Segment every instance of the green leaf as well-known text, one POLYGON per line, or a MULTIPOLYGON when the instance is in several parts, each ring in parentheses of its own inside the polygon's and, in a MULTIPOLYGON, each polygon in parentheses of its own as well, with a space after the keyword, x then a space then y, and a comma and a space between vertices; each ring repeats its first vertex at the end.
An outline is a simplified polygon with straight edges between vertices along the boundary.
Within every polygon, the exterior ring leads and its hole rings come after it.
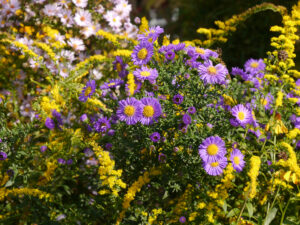
POLYGON ((252 203, 248 202, 246 205, 250 219, 253 215, 253 207, 252 203))
POLYGON ((265 225, 269 225, 275 217, 277 212, 277 208, 272 208, 266 217, 264 224, 265 225))
POLYGON ((232 217, 236 215, 238 215, 238 214, 240 210, 236 208, 232 209, 226 216, 227 218, 232 217))

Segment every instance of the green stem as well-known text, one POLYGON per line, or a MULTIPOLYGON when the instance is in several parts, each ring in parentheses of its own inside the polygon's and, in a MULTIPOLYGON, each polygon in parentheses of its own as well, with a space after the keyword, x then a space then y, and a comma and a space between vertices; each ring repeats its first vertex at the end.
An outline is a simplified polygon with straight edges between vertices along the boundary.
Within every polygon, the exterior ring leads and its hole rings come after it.
POLYGON ((282 214, 280 224, 281 225, 283 224, 283 222, 285 215, 287 209, 290 202, 290 197, 285 208, 282 214))
POLYGON ((246 194, 246 198, 245 198, 243 206, 237 220, 237 224, 241 223, 240 222, 241 217, 246 205, 250 191, 251 187, 249 187, 249 189, 246 194))

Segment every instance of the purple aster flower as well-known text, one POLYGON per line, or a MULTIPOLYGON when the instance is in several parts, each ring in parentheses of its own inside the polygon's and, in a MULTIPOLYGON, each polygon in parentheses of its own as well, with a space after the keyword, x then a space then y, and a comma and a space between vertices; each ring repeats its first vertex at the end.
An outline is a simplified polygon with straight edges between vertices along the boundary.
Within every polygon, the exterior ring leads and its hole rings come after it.
POLYGON ((252 75, 254 75, 262 71, 264 71, 264 70, 266 66, 262 59, 254 60, 256 59, 250 59, 248 60, 247 60, 244 66, 245 70, 252 75))
POLYGON ((86 157, 91 157, 94 153, 90 148, 86 148, 85 150, 84 148, 84 153, 86 157))
POLYGON ((57 123, 58 127, 59 127, 64 124, 63 123, 63 122, 61 114, 54 109, 52 112, 52 115, 55 119, 57 123))
POLYGON ((233 115, 239 124, 243 126, 252 122, 252 120, 253 120, 251 111, 241 104, 234 106, 231 111, 232 115, 233 115))
POLYGON ((181 95, 180 94, 176 94, 173 98, 173 103, 177 104, 178 105, 182 103, 184 99, 185 98, 181 95))
POLYGON ((66 162, 64 159, 60 158, 56 160, 58 161, 57 162, 60 164, 65 164, 66 162))
POLYGON ((268 166, 271 166, 272 165, 272 161, 267 160, 269 161, 267 161, 268 166))
POLYGON ((149 31, 145 31, 144 30, 145 34, 139 34, 137 35, 137 39, 140 41, 148 41, 152 43, 154 43, 156 41, 160 34, 162 34, 164 31, 164 29, 158 26, 154 27, 150 27, 149 31))
POLYGON ((107 135, 110 136, 114 136, 115 132, 116 131, 112 129, 108 131, 107 135))
POLYGON ((158 142, 160 139, 160 134, 157 132, 155 132, 150 135, 150 139, 154 142, 158 142))
POLYGON ((127 76, 128 72, 126 69, 127 68, 127 64, 125 64, 120 56, 116 56, 116 58, 114 62, 113 61, 114 68, 118 73, 120 78, 123 78, 127 76))
POLYGON ((212 62, 213 61, 207 60, 209 61, 204 62, 204 64, 199 65, 198 70, 200 77, 204 82, 206 84, 222 84, 224 83, 226 79, 226 74, 227 76, 228 72, 225 66, 221 64, 217 64, 215 67, 212 62))
POLYGON ((296 149, 300 149, 300 140, 299 140, 296 145, 296 149))
POLYGON ((160 117, 160 116, 162 113, 161 105, 157 99, 151 97, 148 97, 141 99, 142 107, 142 116, 140 120, 141 123, 145 125, 148 125, 153 123, 153 121, 160 117))
POLYGON ((181 223, 185 223, 186 221, 186 217, 182 216, 179 218, 179 222, 181 223))
POLYGON ((43 153, 47 150, 47 146, 44 145, 40 147, 40 151, 43 153))
POLYGON ((175 55, 174 51, 170 51, 172 50, 169 51, 165 53, 165 58, 168 60, 173 60, 175 56, 175 55))
POLYGON ((80 117, 80 121, 85 122, 89 121, 88 120, 87 114, 82 114, 80 117))
POLYGON ((268 93, 267 96, 261 99, 261 104, 264 106, 265 110, 269 110, 271 109, 270 105, 273 103, 274 99, 274 97, 270 94, 272 93, 268 93))
POLYGON ((92 98, 91 97, 95 91, 96 85, 96 84, 95 80, 89 80, 86 84, 86 85, 82 90, 81 94, 79 96, 79 101, 84 102, 86 102, 88 98, 92 98))
POLYGON ((232 75, 237 76, 237 75, 242 76, 240 77, 244 80, 249 80, 249 75, 242 69, 237 67, 233 67, 232 70, 232 75))
POLYGON ((227 161, 226 157, 223 157, 211 162, 204 162, 203 165, 204 168, 207 173, 212 176, 217 176, 222 174, 223 173, 223 169, 225 169, 227 165, 227 161))
POLYGON ((234 148, 230 156, 230 159, 232 163, 233 167, 237 172, 241 172, 243 169, 245 165, 244 156, 239 149, 234 148))
POLYGON ((220 158, 224 157, 226 153, 226 151, 225 142, 218 136, 211 136, 207 138, 206 138, 199 147, 199 154, 203 161, 207 163, 208 162, 212 162, 216 161, 220 158))
POLYGON ((153 46, 150 42, 146 41, 144 41, 139 44, 140 45, 135 46, 135 47, 131 56, 132 56, 132 60, 135 65, 143 65, 148 63, 152 57, 153 55, 153 46))
POLYGON ((121 85, 125 82, 123 80, 119 79, 113 79, 108 82, 105 82, 104 84, 100 86, 100 89, 103 90, 112 88, 116 88, 116 87, 121 85))
POLYGON ((147 80, 151 82, 151 83, 155 83, 157 76, 158 78, 158 73, 156 69, 152 69, 147 67, 148 66, 142 66, 141 69, 136 69, 133 73, 133 74, 137 79, 142 81, 147 80))
POLYGON ((200 59, 207 61, 205 60, 209 60, 210 57, 217 58, 218 58, 218 53, 215 52, 209 49, 206 49, 197 47, 195 48, 196 54, 196 56, 202 58, 200 59))
POLYGON ((111 126, 109 120, 105 117, 101 117, 103 118, 100 118, 95 122, 93 126, 96 132, 101 133, 99 132, 103 133, 109 130, 111 126))
POLYGON ((7 158, 7 154, 6 153, 1 151, 0 154, 0 160, 6 160, 7 158))
POLYGON ((112 144, 111 143, 107 143, 105 146, 105 148, 109 150, 110 149, 112 148, 112 144))
POLYGON ((210 123, 207 123, 206 126, 210 129, 214 128, 212 127, 214 126, 210 123))
POLYGON ((72 161, 74 160, 71 159, 67 160, 66 164, 67 162, 67 165, 70 165, 74 162, 72 161))
POLYGON ((142 115, 142 104, 138 100, 133 97, 123 100, 119 101, 119 107, 117 111, 117 115, 120 121, 125 121, 127 125, 132 125, 137 123, 140 119, 142 115))
POLYGON ((165 163, 166 162, 166 158, 167 158, 165 154, 161 153, 160 153, 158 157, 158 161, 162 163, 165 163))
POLYGON ((51 130, 55 128, 55 124, 53 120, 52 119, 48 117, 47 119, 46 117, 45 125, 47 128, 51 130))
POLYGON ((184 124, 187 125, 191 124, 191 118, 188 114, 184 114, 186 115, 183 115, 182 119, 184 124))
POLYGON ((191 114, 195 114, 196 112, 196 108, 192 106, 188 108, 188 113, 191 114))

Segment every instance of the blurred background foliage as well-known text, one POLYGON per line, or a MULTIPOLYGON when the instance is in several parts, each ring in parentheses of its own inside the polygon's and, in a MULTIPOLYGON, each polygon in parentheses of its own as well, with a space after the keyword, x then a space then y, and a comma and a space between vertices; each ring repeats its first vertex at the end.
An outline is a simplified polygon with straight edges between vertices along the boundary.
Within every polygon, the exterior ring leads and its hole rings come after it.
MULTIPOLYGON (((199 27, 208 28, 216 28, 214 21, 219 20, 224 21, 230 18, 234 15, 239 14, 245 11, 249 8, 262 3, 267 2, 286 7, 289 11, 293 5, 297 4, 297 0, 271 0, 267 1, 259 0, 129 0, 133 6, 132 17, 139 17, 146 16, 152 26, 159 25, 165 29, 166 34, 171 34, 171 39, 180 38, 181 41, 188 40, 199 39, 200 35, 196 31, 199 27)), ((266 52, 273 49, 270 46, 270 40, 276 33, 269 31, 271 26, 276 25, 281 25, 281 18, 280 14, 269 10, 257 14, 251 17, 244 23, 238 26, 237 31, 231 35, 227 43, 217 43, 212 46, 213 49, 222 48, 222 57, 229 68, 236 66, 242 67, 246 60, 250 58, 262 58, 266 57, 266 52)), ((296 61, 296 68, 300 70, 300 43, 298 41, 295 47, 297 56, 296 61)))

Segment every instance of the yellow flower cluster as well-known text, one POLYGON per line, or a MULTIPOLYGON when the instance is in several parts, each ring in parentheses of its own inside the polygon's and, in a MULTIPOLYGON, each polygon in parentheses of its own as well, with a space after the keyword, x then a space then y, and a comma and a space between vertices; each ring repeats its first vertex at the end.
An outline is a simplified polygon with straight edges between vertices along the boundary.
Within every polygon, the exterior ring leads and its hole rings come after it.
POLYGON ((124 197, 122 206, 123 208, 123 209, 119 215, 119 216, 116 222, 116 225, 119 225, 120 223, 123 219, 127 210, 130 206, 131 201, 134 200, 136 193, 141 191, 141 188, 146 184, 150 182, 150 176, 156 176, 162 173, 161 172, 160 170, 156 168, 152 168, 149 173, 147 170, 143 175, 139 176, 138 180, 133 183, 128 189, 127 192, 124 197))
POLYGON ((132 95, 134 94, 135 88, 134 75, 131 73, 128 74, 128 78, 127 85, 128 83, 129 94, 132 95))
MULTIPOLYGON (((97 144, 95 141, 91 141, 90 144, 92 146, 96 156, 97 156, 100 165, 98 171, 98 172, 103 185, 108 186, 111 191, 113 195, 118 196, 118 192, 120 191, 119 187, 124 188, 126 187, 126 184, 121 180, 122 170, 114 170, 115 164, 114 160, 111 160, 110 155, 109 157, 109 152, 105 151, 99 146, 97 144)), ((98 192, 103 194, 105 192, 98 192)))
POLYGON ((225 94, 223 94, 224 102, 227 106, 228 105, 233 106, 237 104, 237 101, 230 96, 229 96, 225 94))
POLYGON ((181 215, 182 211, 184 211, 187 207, 188 204, 190 200, 191 195, 193 191, 193 186, 190 184, 188 184, 185 190, 185 191, 182 196, 181 195, 177 202, 177 203, 174 208, 172 213, 175 217, 171 220, 169 221, 170 225, 172 223, 178 222, 179 218, 181 215))
POLYGON ((34 45, 45 51, 49 56, 54 63, 56 63, 57 59, 56 60, 56 56, 52 49, 47 44, 40 42, 34 42, 34 45))
POLYGON ((294 139, 299 135, 300 137, 300 129, 296 128, 293 128, 295 129, 290 130, 288 134, 287 135, 288 138, 290 139, 294 139))
POLYGON ((275 103, 275 107, 277 107, 282 106, 283 96, 282 90, 281 92, 280 90, 277 94, 276 102, 275 103))
POLYGON ((87 103, 92 105, 95 106, 99 107, 103 110, 106 111, 108 110, 105 104, 103 103, 99 100, 95 98, 89 98, 87 101, 87 103))
POLYGON ((300 169, 297 163, 297 158, 296 154, 293 149, 291 145, 285 142, 283 142, 282 141, 281 146, 285 147, 288 151, 289 152, 289 156, 288 160, 284 161, 285 160, 281 159, 277 162, 277 164, 285 167, 289 167, 289 169, 293 172, 300 178, 300 169))
POLYGON ((150 224, 150 225, 154 223, 157 218, 157 217, 160 213, 161 215, 163 211, 160 207, 159 209, 153 209, 150 216, 149 216, 148 220, 148 224, 150 224))
POLYGON ((60 94, 60 87, 58 85, 54 85, 53 90, 52 88, 51 93, 55 101, 55 104, 56 102, 59 106, 64 107, 66 103, 63 98, 60 94))
POLYGON ((0 201, 3 201, 8 195, 19 196, 19 197, 23 195, 28 195, 32 196, 37 197, 40 199, 47 199, 51 201, 52 201, 53 197, 51 194, 41 191, 37 189, 27 188, 15 188, 11 189, 1 188, 0 191, 0 201))
POLYGON ((93 64, 99 62, 97 63, 101 63, 107 60, 107 57, 106 57, 102 55, 93 55, 81 62, 76 65, 75 68, 72 72, 76 72, 80 70, 85 68, 88 65, 93 64))
POLYGON ((46 116, 51 116, 52 110, 56 109, 59 113, 60 109, 59 106, 56 104, 54 100, 50 100, 49 97, 45 96, 44 96, 41 101, 40 105, 42 110, 48 115, 46 116))
POLYGON ((113 56, 119 56, 130 57, 132 53, 132 52, 131 50, 123 49, 118 49, 112 52, 113 56))
POLYGON ((100 29, 97 33, 97 35, 101 36, 111 42, 115 45, 120 45, 119 41, 118 40, 118 39, 122 40, 126 40, 130 41, 134 44, 137 44, 137 41, 128 37, 127 35, 123 35, 113 34, 111 33, 100 29))
POLYGON ((261 11, 270 10, 281 13, 282 15, 285 13, 286 9, 284 7, 273 5, 275 4, 267 3, 262 3, 264 4, 257 5, 253 7, 238 15, 235 15, 226 21, 225 22, 219 21, 215 21, 215 23, 218 27, 218 29, 210 28, 211 29, 203 28, 198 28, 197 32, 206 36, 206 40, 203 41, 199 40, 194 40, 194 42, 203 46, 209 47, 210 46, 214 43, 218 41, 219 42, 226 42, 228 37, 231 33, 236 31, 236 27, 247 19, 254 14, 261 12, 261 11))
POLYGON ((146 17, 142 17, 141 22, 141 24, 139 28, 139 33, 142 33, 140 34, 147 32, 148 29, 149 31, 148 19, 147 21, 146 17))
POLYGON ((48 182, 52 180, 52 177, 51 177, 54 173, 54 172, 57 167, 56 163, 55 162, 47 161, 46 165, 47 167, 47 169, 40 178, 38 184, 39 185, 44 185, 48 182))
POLYGON ((256 156, 252 156, 250 160, 250 164, 251 168, 249 172, 248 171, 248 175, 250 178, 250 184, 249 189, 250 187, 249 194, 249 198, 251 198, 251 199, 255 197, 256 193, 257 182, 256 180, 258 176, 260 167, 261 161, 260 157, 256 156))

